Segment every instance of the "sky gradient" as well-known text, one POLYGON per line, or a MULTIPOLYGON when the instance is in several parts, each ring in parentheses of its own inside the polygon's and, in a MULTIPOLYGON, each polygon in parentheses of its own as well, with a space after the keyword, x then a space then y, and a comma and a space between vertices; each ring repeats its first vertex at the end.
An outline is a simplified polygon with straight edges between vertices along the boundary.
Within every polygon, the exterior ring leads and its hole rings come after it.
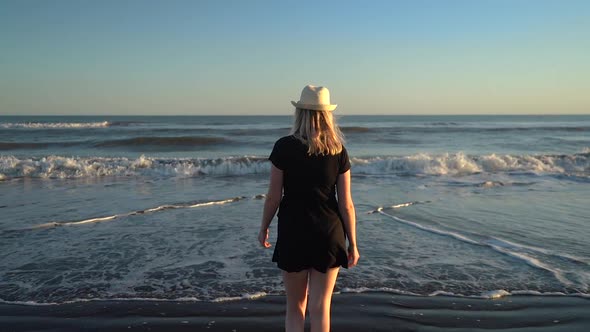
POLYGON ((590 114, 590 1, 497 0, 457 1, 201 1, 8 1, 0 0, 0 115, 62 114, 67 115, 131 115, 288 114, 292 112, 291 100, 298 100, 302 87, 307 84, 328 86, 340 114, 590 114))

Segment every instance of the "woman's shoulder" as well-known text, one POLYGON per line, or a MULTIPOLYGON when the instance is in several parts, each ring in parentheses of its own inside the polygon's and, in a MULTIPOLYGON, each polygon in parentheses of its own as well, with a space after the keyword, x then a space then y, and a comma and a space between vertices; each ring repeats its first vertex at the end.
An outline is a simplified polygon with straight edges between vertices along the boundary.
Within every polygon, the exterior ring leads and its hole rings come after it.
POLYGON ((343 145, 342 144, 342 148, 339 154, 342 155, 348 156, 348 152, 345 146, 343 145))
POLYGON ((277 142, 283 142, 292 140, 295 137, 292 135, 286 135, 288 136, 284 136, 278 139, 277 142))
POLYGON ((299 140, 295 137, 292 135, 287 135, 289 136, 284 136, 280 138, 275 142, 275 146, 279 146, 291 144, 294 142, 299 142, 299 140))

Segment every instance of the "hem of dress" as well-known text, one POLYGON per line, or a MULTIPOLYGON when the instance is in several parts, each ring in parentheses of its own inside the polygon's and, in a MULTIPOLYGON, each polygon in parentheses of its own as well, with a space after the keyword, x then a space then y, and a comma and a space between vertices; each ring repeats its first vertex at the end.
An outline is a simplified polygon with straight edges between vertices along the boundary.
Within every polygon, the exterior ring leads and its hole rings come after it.
POLYGON ((348 269, 348 264, 336 264, 331 266, 324 269, 322 269, 312 265, 308 266, 293 268, 288 268, 281 264, 280 265, 277 261, 277 267, 281 270, 288 273, 295 273, 300 272, 304 270, 314 269, 318 272, 326 274, 325 273, 329 270, 327 269, 338 268, 344 268, 348 269))

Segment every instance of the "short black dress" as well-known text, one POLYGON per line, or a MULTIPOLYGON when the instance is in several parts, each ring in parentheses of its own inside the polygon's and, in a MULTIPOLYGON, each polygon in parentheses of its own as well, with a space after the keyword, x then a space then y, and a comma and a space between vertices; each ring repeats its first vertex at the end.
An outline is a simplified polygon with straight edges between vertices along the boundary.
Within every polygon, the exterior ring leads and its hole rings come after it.
POLYGON ((283 194, 278 213, 278 236, 272 260, 281 269, 288 272, 296 272, 306 269, 313 268, 318 271, 324 273, 330 268, 341 266, 348 269, 348 262, 346 246, 346 236, 336 197, 336 184, 339 174, 344 173, 350 169, 350 161, 345 147, 338 155, 311 156, 307 154, 308 146, 292 135, 278 139, 269 158, 275 166, 283 171, 283 194))

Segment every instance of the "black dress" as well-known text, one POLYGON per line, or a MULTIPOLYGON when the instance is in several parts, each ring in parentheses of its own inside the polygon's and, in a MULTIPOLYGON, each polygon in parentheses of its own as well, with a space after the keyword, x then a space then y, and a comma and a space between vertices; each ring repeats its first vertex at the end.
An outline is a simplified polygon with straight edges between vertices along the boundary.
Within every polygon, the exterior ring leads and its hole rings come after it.
POLYGON ((283 194, 278 213, 278 236, 273 255, 272 261, 277 263, 279 268, 288 272, 296 272, 311 268, 324 273, 330 268, 341 266, 348 268, 348 264, 345 233, 336 198, 336 184, 339 174, 344 173, 350 169, 350 161, 345 147, 338 155, 312 156, 307 154, 308 146, 293 136, 286 136, 277 141, 269 158, 274 165, 283 171, 283 194))

